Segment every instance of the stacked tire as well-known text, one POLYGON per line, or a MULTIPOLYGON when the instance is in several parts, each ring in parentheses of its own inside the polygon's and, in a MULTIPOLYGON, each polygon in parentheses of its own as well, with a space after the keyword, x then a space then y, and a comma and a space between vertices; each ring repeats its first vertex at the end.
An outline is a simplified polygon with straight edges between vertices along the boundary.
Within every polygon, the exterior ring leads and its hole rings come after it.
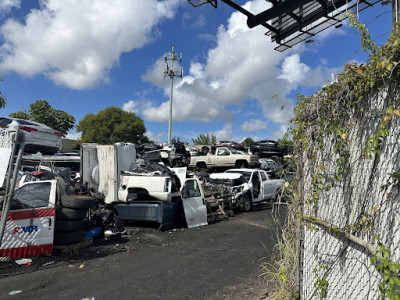
POLYGON ((55 221, 54 244, 57 245, 68 245, 78 243, 83 240, 84 234, 84 220, 87 216, 88 210, 96 208, 97 203, 95 198, 87 195, 66 194, 66 195, 61 196, 60 205, 55 208, 55 221))

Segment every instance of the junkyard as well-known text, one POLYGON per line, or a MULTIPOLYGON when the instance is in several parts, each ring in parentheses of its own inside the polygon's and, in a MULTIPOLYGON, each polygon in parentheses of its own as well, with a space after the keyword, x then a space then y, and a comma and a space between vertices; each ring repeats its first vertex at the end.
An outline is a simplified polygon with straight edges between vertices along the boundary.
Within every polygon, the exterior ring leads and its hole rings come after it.
POLYGON ((2 215, 9 215, 6 223, 2 217, 1 272, 4 295, 18 293, 22 297, 37 298, 60 289, 59 284, 68 281, 72 288, 64 288, 57 296, 63 298, 90 296, 99 299, 108 299, 112 294, 119 298, 133 297, 137 299, 158 298, 166 292, 172 297, 199 299, 265 297, 268 293, 266 286, 267 277, 260 270, 260 263, 269 264, 285 215, 284 198, 285 180, 273 178, 274 168, 259 169, 258 155, 236 153, 234 148, 216 146, 213 154, 198 155, 205 165, 189 167, 193 157, 180 142, 161 150, 156 161, 144 161, 147 152, 138 155, 133 144, 119 143, 111 145, 83 144, 79 153, 68 155, 52 151, 54 155, 43 155, 35 151, 52 148, 29 141, 23 132, 27 127, 19 127, 15 133, 2 132, 3 151, 10 158, 3 161, 2 215), (19 283, 34 275, 34 285, 18 288, 19 283), (252 157, 254 169, 250 169, 243 158, 252 157), (112 285, 112 289, 102 289, 97 286, 112 285), (52 280, 62 274, 59 281, 52 280), (214 156, 212 163, 206 163, 214 156), (11 287, 7 293, 5 287, 11 287))
POLYGON ((394 0, 186 0, 30 0, 2 0, 0 7, 0 299, 72 299, 91 300, 114 299, 290 300, 400 300, 400 0, 394 0))

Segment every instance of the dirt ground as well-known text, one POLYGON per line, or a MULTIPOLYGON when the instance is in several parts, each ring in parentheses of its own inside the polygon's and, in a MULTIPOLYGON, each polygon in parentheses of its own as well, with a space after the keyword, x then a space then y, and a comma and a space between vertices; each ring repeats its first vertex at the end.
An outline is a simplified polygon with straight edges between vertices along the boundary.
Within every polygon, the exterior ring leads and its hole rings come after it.
POLYGON ((95 240, 92 245, 81 250, 75 255, 56 255, 32 258, 32 264, 28 266, 19 266, 14 262, 0 262, 0 299, 95 299, 267 299, 271 292, 267 287, 267 276, 261 276, 262 272, 261 263, 270 262, 276 239, 276 235, 284 221, 286 210, 284 206, 273 208, 264 205, 251 212, 236 215, 228 220, 214 223, 207 226, 192 229, 182 228, 165 232, 161 232, 154 228, 139 227, 135 224, 128 224, 126 234, 119 240, 95 240))

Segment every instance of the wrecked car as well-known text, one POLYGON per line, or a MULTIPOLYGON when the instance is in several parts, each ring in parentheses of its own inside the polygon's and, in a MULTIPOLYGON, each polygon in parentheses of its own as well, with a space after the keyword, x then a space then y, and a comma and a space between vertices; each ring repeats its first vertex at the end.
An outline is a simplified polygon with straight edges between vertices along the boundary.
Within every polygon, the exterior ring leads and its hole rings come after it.
MULTIPOLYGON (((112 206, 119 218, 128 221, 145 221, 157 223, 160 230, 168 230, 181 223, 185 204, 191 202, 202 207, 201 185, 200 189, 200 196, 190 194, 186 197, 182 197, 181 189, 189 189, 186 184, 193 184, 192 180, 181 182, 177 175, 167 167, 156 163, 141 165, 135 161, 136 152, 133 144, 117 143, 113 145, 82 144, 82 185, 103 204, 112 206)), ((206 223, 206 214, 204 209, 198 209, 192 212, 197 214, 202 221, 192 224, 190 218, 185 214, 187 224, 191 226, 200 226, 206 223)))
POLYGON ((230 188, 232 193, 232 203, 236 209, 240 209, 243 211, 250 211, 251 207, 251 199, 252 197, 251 192, 251 188, 243 174, 235 173, 213 173, 209 175, 210 183, 215 184, 221 184, 226 186, 230 188))
MULTIPOLYGON (((224 172, 229 173, 243 174, 246 179, 250 187, 251 195, 251 206, 256 203, 261 203, 266 201, 270 202, 277 198, 284 185, 285 181, 281 179, 271 179, 266 171, 253 169, 241 169, 231 169, 224 172)), ((248 211, 247 208, 246 206, 246 211, 248 211)))

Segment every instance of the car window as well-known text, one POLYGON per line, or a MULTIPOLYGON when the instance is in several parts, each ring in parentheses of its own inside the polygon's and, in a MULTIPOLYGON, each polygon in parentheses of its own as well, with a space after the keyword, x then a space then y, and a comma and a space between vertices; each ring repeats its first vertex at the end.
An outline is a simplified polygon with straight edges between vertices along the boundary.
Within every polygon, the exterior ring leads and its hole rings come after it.
POLYGON ((0 118, 0 126, 3 127, 11 123, 13 121, 10 119, 4 118, 0 118))
POLYGON ((27 184, 16 190, 15 194, 12 201, 16 205, 11 205, 19 209, 30 208, 47 207, 49 203, 49 200, 51 188, 51 182, 41 182, 39 183, 31 184, 27 184))
POLYGON ((262 180, 262 181, 266 181, 267 179, 267 178, 264 172, 260 172, 262 180))
POLYGON ((229 148, 229 150, 230 150, 232 154, 241 154, 239 151, 233 148, 229 148))
POLYGON ((223 148, 219 148, 218 151, 217 155, 220 155, 225 156, 230 154, 229 151, 223 148))
POLYGON ((33 123, 26 120, 15 120, 18 124, 23 125, 29 125, 38 126, 38 124, 33 123))
POLYGON ((184 186, 182 190, 182 196, 183 198, 196 197, 200 197, 201 195, 200 187, 199 186, 197 181, 195 180, 189 180, 187 181, 186 181, 184 186))

